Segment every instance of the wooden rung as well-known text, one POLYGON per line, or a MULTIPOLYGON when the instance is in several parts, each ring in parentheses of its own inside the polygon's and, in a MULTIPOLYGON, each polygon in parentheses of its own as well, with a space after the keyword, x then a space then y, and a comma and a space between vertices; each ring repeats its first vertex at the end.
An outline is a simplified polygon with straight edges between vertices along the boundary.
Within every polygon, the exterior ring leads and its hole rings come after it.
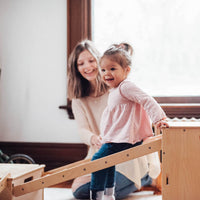
POLYGON ((10 176, 9 172, 8 174, 7 174, 0 179, 0 194, 7 186, 7 178, 11 177, 10 176))
POLYGON ((73 179, 77 177, 91 173, 106 168, 113 166, 117 164, 131 160, 160 150, 161 148, 161 143, 162 135, 159 135, 154 137, 148 141, 148 139, 144 144, 125 150, 93 161, 87 160, 84 162, 80 162, 80 161, 70 165, 70 167, 67 165, 58 169, 59 170, 55 169, 52 173, 50 173, 42 177, 20 185, 14 187, 13 192, 14 196, 19 196, 47 187, 63 182, 69 180, 73 179))

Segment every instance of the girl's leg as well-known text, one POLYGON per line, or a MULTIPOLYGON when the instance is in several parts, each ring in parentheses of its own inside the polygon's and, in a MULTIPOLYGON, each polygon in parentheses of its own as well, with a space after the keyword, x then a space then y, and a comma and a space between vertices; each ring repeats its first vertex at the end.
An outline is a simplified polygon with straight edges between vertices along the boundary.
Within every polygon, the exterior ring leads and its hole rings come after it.
POLYGON ((113 188, 114 186, 115 181, 115 177, 116 171, 115 170, 115 166, 111 167, 109 167, 107 173, 108 171, 107 176, 105 188, 113 188))
MULTIPOLYGON (((77 199, 89 199, 90 197, 90 181, 86 183, 85 183, 77 188, 73 193, 74 197, 77 199)), ((115 167, 113 167, 115 166, 111 167, 109 173, 109 177, 106 179, 109 181, 106 181, 107 185, 106 183, 106 188, 111 188, 115 185, 113 184, 115 179, 115 174, 114 172, 114 177, 112 177, 111 178, 110 173, 112 173, 112 171, 115 171, 115 167)))
MULTIPOLYGON (((108 180, 107 178, 109 170, 110 172, 114 171, 112 170, 113 166, 111 169, 109 168, 104 169, 93 173, 92 172, 90 190, 90 195, 91 199, 101 199, 106 185, 106 180, 108 180)), ((110 148, 110 144, 105 144, 104 143, 97 153, 95 153, 92 159, 93 160, 95 160, 104 157, 113 153, 112 150, 112 148, 110 148)), ((114 170, 115 172, 115 167, 114 170)), ((113 180, 114 182, 114 179, 113 180)))
POLYGON ((115 191, 114 187, 110 188, 106 188, 105 191, 103 200, 115 200, 115 191))
MULTIPOLYGON (((111 168, 109 168, 106 182, 106 187, 105 191, 104 200, 115 200, 115 190, 114 186, 115 180, 115 167, 111 168)), ((112 148, 113 153, 114 153, 130 148, 138 145, 142 143, 140 142, 133 145, 128 143, 116 143, 118 144, 114 143, 110 144, 111 145, 110 148, 112 148)), ((129 193, 131 193, 130 191, 129 193)))
POLYGON ((103 200, 104 192, 105 191, 94 191, 90 190, 90 200, 103 200))
MULTIPOLYGON (((108 169, 105 169, 92 173, 90 189, 91 191, 91 195, 92 199, 96 199, 97 193, 97 192, 104 191, 106 185, 107 187, 106 180, 110 180, 105 178, 109 175, 108 172, 110 169, 111 168, 106 168, 108 169)), ((143 141, 139 142, 138 142, 133 145, 128 143, 109 143, 103 144, 99 151, 93 156, 92 160, 95 160, 117 152, 133 147, 137 146, 143 143, 141 142, 143 141)), ((115 177, 114 176, 113 173, 111 176, 115 177)), ((114 178, 113 177, 113 180, 111 179, 113 182, 114 178)), ((112 184, 113 184, 114 187, 114 181, 112 184)), ((111 198, 112 200, 115 198, 111 198)), ((99 196, 101 196, 100 194, 99 196)), ((114 196, 113 194, 112 196, 114 196)))
MULTIPOLYGON (((91 179, 91 183, 90 188, 91 190, 100 191, 104 190, 105 188, 106 179, 107 173, 109 169, 110 168, 105 168, 107 169, 100 170, 92 173, 91 179)), ((106 156, 111 154, 110 149, 108 146, 109 146, 109 144, 106 144, 102 145, 102 146, 97 153, 95 153, 92 159, 92 161, 93 161, 106 156)))
MULTIPOLYGON (((116 199, 121 199, 127 197, 129 194, 134 192, 138 190, 133 182, 120 173, 118 172, 116 172, 116 176, 115 193, 116 199)), ((85 184, 76 189, 76 190, 73 194, 76 199, 89 199, 90 197, 90 182, 89 182, 85 184)), ((152 179, 149 175, 145 175, 142 179, 141 182, 142 186, 147 186, 151 185, 152 181, 152 179)))
POLYGON ((115 186, 114 188, 115 180, 115 166, 112 166, 114 167, 110 167, 108 170, 108 173, 106 182, 106 186, 104 194, 104 200, 115 200, 115 186))

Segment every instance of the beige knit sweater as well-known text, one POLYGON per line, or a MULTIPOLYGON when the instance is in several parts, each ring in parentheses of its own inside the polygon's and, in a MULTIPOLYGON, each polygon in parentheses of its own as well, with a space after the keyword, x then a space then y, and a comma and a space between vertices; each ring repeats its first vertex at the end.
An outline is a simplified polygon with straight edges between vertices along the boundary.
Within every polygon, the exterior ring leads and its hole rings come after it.
MULTIPOLYGON (((108 93, 107 93, 99 97, 88 97, 77 99, 72 99, 72 107, 75 118, 78 128, 80 136, 82 142, 89 146, 88 155, 87 153, 86 159, 92 157, 94 153, 98 150, 94 146, 90 144, 91 136, 95 134, 95 135, 99 135, 100 131, 99 127, 102 113, 105 108, 107 103, 108 93)), ((122 163, 116 166, 116 170, 118 171, 134 182, 139 189, 141 186, 141 179, 144 175, 148 173, 152 178, 156 178, 160 172, 160 163, 158 153, 155 153, 122 163)))

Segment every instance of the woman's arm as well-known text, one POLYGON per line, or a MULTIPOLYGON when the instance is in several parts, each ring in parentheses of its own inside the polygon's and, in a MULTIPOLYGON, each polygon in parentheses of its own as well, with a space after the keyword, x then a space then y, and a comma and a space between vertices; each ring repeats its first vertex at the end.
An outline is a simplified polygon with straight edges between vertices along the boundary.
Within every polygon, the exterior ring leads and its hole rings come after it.
POLYGON ((75 117, 76 122, 77 122, 79 134, 82 142, 90 146, 90 145, 94 145, 98 147, 102 144, 101 143, 99 137, 91 131, 88 119, 87 118, 86 112, 86 108, 84 108, 84 106, 81 101, 82 100, 77 99, 73 99, 75 100, 72 100, 72 107, 73 113, 75 117))
POLYGON ((86 115, 86 114, 80 100, 78 99, 73 99, 72 102, 72 108, 75 119, 78 127, 78 131, 81 139, 83 143, 88 144, 86 145, 91 145, 90 142, 91 138, 93 135, 93 134, 90 130, 88 121, 86 115))

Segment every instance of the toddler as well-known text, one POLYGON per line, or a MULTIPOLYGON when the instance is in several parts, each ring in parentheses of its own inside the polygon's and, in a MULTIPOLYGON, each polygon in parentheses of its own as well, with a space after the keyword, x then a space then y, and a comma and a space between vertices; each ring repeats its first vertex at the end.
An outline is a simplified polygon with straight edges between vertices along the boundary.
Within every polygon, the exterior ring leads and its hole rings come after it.
MULTIPOLYGON (((106 50, 100 60, 101 72, 101 76, 103 80, 110 88, 107 106, 102 115, 102 118, 100 126, 101 135, 100 136, 102 145, 98 152, 93 155, 92 161, 126 149, 134 147, 140 144, 149 137, 153 136, 152 127, 149 119, 158 127, 169 125, 163 120, 167 117, 164 112, 156 101, 150 96, 145 93, 132 82, 127 79, 127 77, 131 69, 131 57, 124 45, 114 45, 107 50, 106 50)), ((115 180, 115 166, 92 173, 90 192, 91 199, 98 200, 104 199, 105 200, 114 200, 115 198, 114 194, 115 180)))

